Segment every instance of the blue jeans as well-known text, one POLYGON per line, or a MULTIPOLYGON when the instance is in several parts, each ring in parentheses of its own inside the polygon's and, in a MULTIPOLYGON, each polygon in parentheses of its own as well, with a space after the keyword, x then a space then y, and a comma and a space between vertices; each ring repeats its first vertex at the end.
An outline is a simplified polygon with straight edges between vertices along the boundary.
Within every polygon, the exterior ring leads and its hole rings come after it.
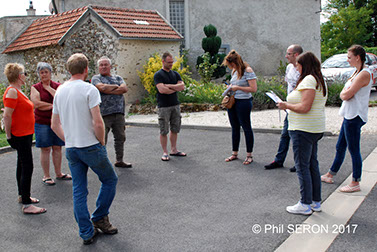
POLYGON ((360 145, 361 127, 365 124, 359 116, 355 118, 350 120, 344 119, 341 128, 340 132, 336 146, 336 155, 332 165, 330 169, 329 174, 336 175, 340 168, 344 160, 347 147, 350 153, 352 159, 353 173, 353 181, 357 182, 361 180, 362 166, 362 159, 360 151, 360 145))
POLYGON ((288 114, 287 114, 284 121, 284 125, 281 134, 280 141, 279 145, 278 152, 275 158, 275 162, 279 163, 279 164, 283 165, 287 155, 289 149, 290 137, 288 131, 288 114))
POLYGON ((253 132, 252 130, 250 117, 252 106, 252 98, 248 99, 235 99, 235 103, 231 109, 228 109, 228 115, 229 119, 232 129, 232 150, 237 153, 239 149, 240 137, 240 127, 241 125, 245 135, 246 146, 247 152, 253 152, 254 138, 253 132))
POLYGON ((79 233, 81 238, 85 240, 93 236, 94 230, 91 220, 94 222, 101 219, 109 214, 109 209, 115 196, 116 190, 116 186, 118 178, 107 156, 106 148, 99 143, 97 144, 83 148, 66 148, 66 154, 73 180, 73 201, 74 215, 79 227, 79 233), (91 219, 87 205, 87 198, 88 192, 87 175, 88 167, 90 167, 97 175, 102 184, 96 202, 96 209, 93 213, 91 219))
POLYGON ((306 204, 310 204, 314 201, 321 201, 321 183, 319 167, 317 158, 318 142, 323 136, 323 133, 311 133, 295 130, 297 131, 289 131, 290 136, 292 140, 295 164, 297 171, 298 178, 300 183, 301 203, 306 204))

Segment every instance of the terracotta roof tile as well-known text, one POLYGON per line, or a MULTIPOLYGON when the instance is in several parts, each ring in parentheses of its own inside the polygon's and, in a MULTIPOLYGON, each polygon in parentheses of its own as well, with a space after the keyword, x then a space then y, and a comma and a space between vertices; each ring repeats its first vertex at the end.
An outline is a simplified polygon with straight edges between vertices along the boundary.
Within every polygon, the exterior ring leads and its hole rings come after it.
POLYGON ((92 9, 107 22, 125 38, 158 39, 167 39, 178 40, 183 38, 155 11, 135 9, 118 8, 94 6, 86 6, 81 8, 50 16, 35 20, 22 34, 5 49, 3 53, 7 53, 45 46, 57 45, 59 41, 66 33, 87 10, 92 9))

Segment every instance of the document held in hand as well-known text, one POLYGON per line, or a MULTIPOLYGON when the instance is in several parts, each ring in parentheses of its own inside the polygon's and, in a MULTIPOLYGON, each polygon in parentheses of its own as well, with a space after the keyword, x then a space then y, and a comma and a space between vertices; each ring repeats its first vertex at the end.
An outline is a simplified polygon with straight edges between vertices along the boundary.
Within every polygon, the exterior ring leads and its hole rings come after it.
POLYGON ((268 92, 266 92, 267 97, 268 96, 276 103, 282 102, 282 100, 271 90, 268 92))

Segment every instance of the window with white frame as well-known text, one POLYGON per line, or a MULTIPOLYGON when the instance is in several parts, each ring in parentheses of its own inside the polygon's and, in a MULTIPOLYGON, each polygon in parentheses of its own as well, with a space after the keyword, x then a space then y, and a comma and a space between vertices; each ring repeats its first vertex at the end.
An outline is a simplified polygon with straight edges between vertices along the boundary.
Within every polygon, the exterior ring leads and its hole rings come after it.
POLYGON ((184 22, 185 24, 184 9, 184 0, 170 0, 169 3, 170 18, 170 22, 175 29, 183 36, 185 36, 185 27, 184 22))

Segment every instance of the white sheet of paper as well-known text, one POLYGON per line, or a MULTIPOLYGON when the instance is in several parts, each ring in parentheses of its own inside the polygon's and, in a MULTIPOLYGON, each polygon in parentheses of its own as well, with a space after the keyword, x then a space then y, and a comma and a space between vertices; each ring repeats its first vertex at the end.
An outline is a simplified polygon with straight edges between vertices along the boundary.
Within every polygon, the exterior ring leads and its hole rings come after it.
POLYGON ((270 97, 275 103, 282 102, 282 100, 272 91, 268 91, 270 92, 266 92, 266 95, 270 97))

